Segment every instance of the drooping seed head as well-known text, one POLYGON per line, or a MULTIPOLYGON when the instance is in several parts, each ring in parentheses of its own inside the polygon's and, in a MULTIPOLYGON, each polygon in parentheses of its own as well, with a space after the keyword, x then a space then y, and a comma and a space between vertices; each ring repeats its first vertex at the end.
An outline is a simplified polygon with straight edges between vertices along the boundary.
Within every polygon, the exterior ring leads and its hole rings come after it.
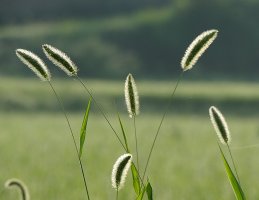
POLYGON ((8 188, 12 188, 10 187, 16 186, 18 189, 19 187, 19 189, 21 193, 21 200, 29 200, 30 198, 29 192, 27 187, 22 181, 18 179, 12 178, 13 179, 8 179, 5 183, 5 187, 8 188))
POLYGON ((218 136, 220 141, 224 144, 229 144, 231 141, 231 137, 229 129, 226 121, 223 115, 216 107, 212 106, 209 109, 209 113, 211 121, 216 132, 218 136))
POLYGON ((57 66, 62 70, 69 76, 73 76, 77 75, 77 71, 78 71, 77 67, 72 61, 65 53, 54 47, 50 45, 46 44, 42 45, 42 47, 44 52, 47 57, 53 64, 57 66))
POLYGON ((116 189, 116 190, 120 190, 124 185, 127 174, 129 169, 131 165, 132 159, 132 155, 130 154, 125 154, 121 156, 120 156, 115 163, 113 167, 111 179, 112 185, 112 187, 116 189))
POLYGON ((51 75, 47 67, 43 61, 35 54, 30 51, 23 49, 17 49, 16 52, 16 54, 20 60, 34 72, 41 80, 46 81, 50 81, 51 77, 51 75))
POLYGON ((209 30, 202 33, 194 39, 194 41, 190 44, 185 53, 181 61, 181 66, 184 72, 185 71, 191 69, 195 64, 198 60, 199 58, 217 37, 218 31, 213 29, 214 30, 209 30))
POLYGON ((130 117, 135 116, 139 114, 139 98, 137 89, 133 76, 130 74, 129 74, 126 79, 125 84, 125 92, 124 90, 125 96, 125 100, 128 111, 130 117))

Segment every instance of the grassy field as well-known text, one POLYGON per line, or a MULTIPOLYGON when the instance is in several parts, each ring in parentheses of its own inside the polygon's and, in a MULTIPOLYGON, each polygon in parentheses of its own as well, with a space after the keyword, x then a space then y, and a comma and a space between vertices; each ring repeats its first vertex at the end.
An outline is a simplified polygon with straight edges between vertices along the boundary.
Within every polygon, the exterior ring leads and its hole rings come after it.
MULTIPOLYGON (((259 148, 245 148, 241 149, 237 147, 259 143, 259 127, 258 123, 259 111, 259 95, 257 83, 227 82, 189 82, 183 81, 176 94, 174 103, 163 125, 151 162, 148 175, 154 189, 155 199, 210 199, 214 200, 223 199, 235 199, 232 190, 226 176, 217 146, 215 134, 208 117, 208 106, 217 105, 223 112, 229 124, 233 140, 232 147, 241 181, 248 199, 258 199, 259 193, 256 187, 258 181, 257 172, 259 162, 258 155, 259 148)), ((70 199, 86 199, 82 181, 70 134, 58 105, 48 85, 35 79, 19 79, 1 78, 0 83, 0 146, 1 150, 0 179, 0 186, 4 184, 5 180, 11 177, 18 177, 28 184, 31 194, 31 199, 45 200, 70 199)), ((93 106, 91 113, 83 159, 91 195, 93 200, 115 199, 115 191, 111 188, 110 177, 112 166, 117 157, 124 152, 105 121, 93 106)), ((175 82, 161 82, 137 81, 141 104, 141 113, 137 120, 137 128, 139 137, 141 164, 142 168, 145 163, 147 154, 168 98, 175 82)), ((134 145, 133 121, 128 118, 124 104, 123 97, 124 80, 118 81, 89 80, 88 84, 98 100, 103 106, 116 130, 120 133, 116 113, 116 108, 121 114, 132 149, 134 145)), ((72 127, 78 138, 84 110, 87 103, 88 97, 78 83, 72 80, 58 80, 53 83, 64 100, 64 104, 68 111, 72 127)), ((131 176, 129 176, 125 187, 120 194, 121 200, 134 199, 134 193, 131 184, 131 176)), ((17 199, 17 193, 12 191, 0 189, 0 199, 17 199)))

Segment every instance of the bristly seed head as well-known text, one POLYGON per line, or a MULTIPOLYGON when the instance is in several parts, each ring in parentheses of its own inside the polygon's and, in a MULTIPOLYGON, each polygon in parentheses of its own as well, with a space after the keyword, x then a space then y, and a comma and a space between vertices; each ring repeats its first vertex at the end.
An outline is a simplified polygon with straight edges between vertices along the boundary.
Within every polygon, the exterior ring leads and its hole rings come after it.
POLYGON ((5 187, 8 188, 12 188, 10 187, 15 186, 19 188, 21 192, 21 200, 29 200, 30 198, 29 192, 27 187, 22 181, 18 179, 12 178, 13 179, 8 179, 5 183, 5 187))
POLYGON ((43 81, 50 81, 51 77, 51 75, 47 67, 41 59, 35 54, 27 50, 23 49, 17 49, 16 52, 16 54, 21 61, 27 66, 43 81))
POLYGON ((231 137, 229 129, 226 121, 223 115, 222 114, 216 107, 212 106, 209 109, 209 113, 211 121, 216 132, 218 136, 220 141, 224 144, 229 144, 231 141, 231 137))
POLYGON ((195 64, 198 60, 199 58, 211 44, 216 38, 218 33, 218 30, 216 30, 212 29, 214 30, 209 30, 202 33, 198 36, 195 39, 189 46, 186 51, 181 61, 181 66, 184 72, 185 71, 191 69, 195 64))
POLYGON ((116 190, 120 190, 124 185, 127 174, 129 169, 131 165, 132 159, 132 155, 130 154, 125 154, 121 156, 120 156, 115 163, 113 167, 111 179, 112 185, 112 187, 116 189, 116 190))
POLYGON ((54 47, 50 45, 46 44, 42 45, 42 47, 44 52, 47 57, 53 64, 57 66, 62 70, 69 76, 76 76, 78 71, 77 67, 72 61, 65 53, 54 47))
POLYGON ((125 92, 124 90, 125 96, 125 100, 128 111, 130 117, 135 116, 139 114, 139 98, 137 89, 133 76, 130 74, 129 74, 126 79, 125 84, 125 92))

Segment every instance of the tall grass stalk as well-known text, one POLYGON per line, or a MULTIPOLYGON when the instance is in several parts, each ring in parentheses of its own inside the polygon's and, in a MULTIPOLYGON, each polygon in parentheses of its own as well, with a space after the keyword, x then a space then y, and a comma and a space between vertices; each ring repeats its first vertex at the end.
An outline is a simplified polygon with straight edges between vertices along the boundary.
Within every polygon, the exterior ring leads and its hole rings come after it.
POLYGON ((106 114, 104 112, 100 105, 97 102, 91 92, 81 79, 79 77, 77 74, 78 74, 78 69, 74 62, 62 51, 50 45, 46 44, 45 43, 42 47, 43 51, 48 59, 55 65, 57 66, 67 74, 68 76, 75 77, 81 84, 92 99, 100 112, 103 116, 107 122, 114 133, 119 142, 122 146, 125 151, 127 151, 126 148, 115 130, 108 119, 106 114))
POLYGON ((58 101, 64 115, 70 131, 73 141, 77 156, 79 162, 84 184, 88 199, 90 200, 90 197, 88 189, 85 175, 81 160, 78 149, 73 132, 68 118, 62 102, 56 91, 51 83, 51 75, 47 67, 43 61, 35 54, 27 50, 23 49, 16 49, 16 54, 21 61, 27 66, 43 81, 47 81, 49 84, 55 96, 58 101))
POLYGON ((89 190, 88 189, 86 178, 84 170, 80 156, 79 152, 75 138, 70 122, 67 115, 63 104, 59 96, 55 90, 53 86, 49 80, 48 82, 59 104, 64 115, 70 131, 72 139, 73 139, 73 141, 76 152, 80 167, 84 183, 86 192, 87 194, 87 198, 90 200, 89 190))
MULTIPOLYGON (((149 152, 147 160, 145 166, 142 178, 144 181, 145 177, 149 163, 150 163, 151 156, 158 136, 164 120, 169 109, 170 109, 172 102, 174 96, 180 82, 182 78, 184 71, 182 71, 179 76, 175 86, 172 93, 171 94, 168 100, 168 102, 163 115, 160 122, 154 138, 149 152)), ((142 183, 142 187, 144 186, 142 183)))
POLYGON ((193 67, 201 56, 212 43, 216 38, 218 33, 218 30, 213 29, 211 30, 205 31, 196 37, 188 47, 181 61, 181 65, 182 71, 179 76, 174 89, 171 95, 168 100, 168 103, 161 120, 156 133, 152 144, 149 152, 143 175, 143 180, 144 180, 146 173, 150 160, 154 147, 162 125, 166 115, 170 107, 175 93, 180 82, 184 72, 193 68, 193 67))
POLYGON ((112 125, 100 104, 98 103, 90 90, 86 85, 80 78, 78 75, 75 75, 75 77, 80 83, 83 87, 87 93, 92 99, 97 107, 99 111, 102 115, 112 130, 114 134, 125 151, 127 152, 127 148, 124 145, 118 134, 115 129, 112 125))
POLYGON ((136 84, 132 74, 128 74, 128 75, 125 82, 124 93, 125 97, 125 101, 129 115, 130 118, 133 118, 134 129, 135 141, 135 147, 137 158, 137 169, 139 172, 139 160, 138 141, 137 136, 136 121, 136 117, 139 113, 139 97, 136 84))
POLYGON ((138 143, 137 131, 136 124, 136 116, 135 115, 133 116, 134 128, 135 142, 136 155, 137 159, 137 170, 140 174, 139 168, 140 170, 139 165, 139 158, 138 143))
POLYGON ((236 165, 234 161, 234 159, 232 155, 232 152, 229 146, 229 144, 227 144, 227 147, 232 161, 233 165, 237 178, 238 181, 240 185, 241 185, 241 184, 237 170, 236 165))
POLYGON ((226 145, 231 158, 231 161, 233 165, 235 173, 236 173, 237 179, 240 185, 240 181, 237 170, 232 154, 231 150, 229 145, 231 141, 231 136, 228 125, 226 121, 224 116, 219 109, 214 106, 209 107, 209 111, 210 119, 215 130, 219 139, 223 145, 226 145))

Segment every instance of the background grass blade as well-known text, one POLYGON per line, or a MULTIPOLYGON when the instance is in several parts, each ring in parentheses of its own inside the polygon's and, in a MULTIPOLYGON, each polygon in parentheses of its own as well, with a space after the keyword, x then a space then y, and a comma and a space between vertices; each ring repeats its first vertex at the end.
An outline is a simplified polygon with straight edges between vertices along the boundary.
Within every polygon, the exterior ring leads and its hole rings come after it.
POLYGON ((131 153, 130 152, 128 145, 127 139, 124 129, 122 122, 120 118, 119 113, 117 113, 119 122, 120 124, 121 129, 123 136, 124 141, 127 153, 131 153))
POLYGON ((135 163, 132 163, 131 168, 132 175, 133 181, 133 185, 136 195, 139 196, 141 192, 141 187, 139 178, 137 170, 135 165, 133 164, 135 163))
POLYGON ((149 181, 148 182, 146 188, 146 192, 148 199, 149 200, 153 200, 153 190, 151 185, 149 181))
POLYGON ((146 186, 144 187, 143 188, 136 200, 142 200, 144 196, 144 194, 146 190, 146 186))
POLYGON ((87 126, 88 118, 91 105, 91 97, 88 102, 88 103, 84 117, 81 128, 80 133, 80 144, 79 157, 81 158, 83 146, 85 141, 86 130, 87 126))
POLYGON ((230 182, 232 187, 237 200, 244 200, 246 199, 242 189, 235 176, 230 167, 228 163, 220 146, 221 145, 218 145, 222 156, 225 168, 230 182))

